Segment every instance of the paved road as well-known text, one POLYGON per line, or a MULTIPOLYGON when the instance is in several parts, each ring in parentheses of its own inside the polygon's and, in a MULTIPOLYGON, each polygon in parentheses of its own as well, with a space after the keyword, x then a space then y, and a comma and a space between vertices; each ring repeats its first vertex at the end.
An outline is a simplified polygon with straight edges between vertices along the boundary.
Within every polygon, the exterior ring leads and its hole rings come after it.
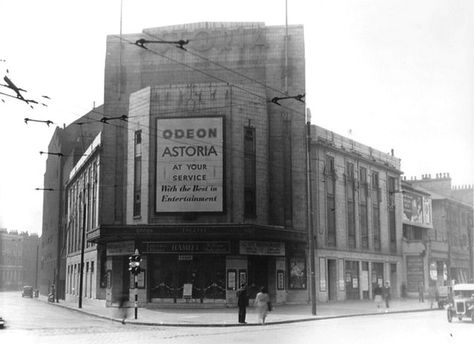
POLYGON ((50 344, 101 343, 125 344, 137 343, 141 344, 152 343, 208 343, 213 344, 242 343, 289 343, 293 344, 308 343, 390 344, 423 343, 435 344, 458 343, 474 343, 474 324, 467 321, 447 323, 444 311, 370 316, 279 325, 270 325, 254 327, 209 328, 155 327, 127 325, 85 315, 77 312, 29 299, 22 299, 19 293, 0 293, 0 313, 8 320, 8 327, 0 332, 0 343, 46 343, 50 344))

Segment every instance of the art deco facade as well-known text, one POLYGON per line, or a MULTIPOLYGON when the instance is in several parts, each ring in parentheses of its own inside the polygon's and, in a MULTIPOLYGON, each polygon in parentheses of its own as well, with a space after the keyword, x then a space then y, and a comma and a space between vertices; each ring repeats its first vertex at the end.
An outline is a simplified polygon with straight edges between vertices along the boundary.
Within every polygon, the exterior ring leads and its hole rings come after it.
POLYGON ((124 295, 132 296, 127 257, 137 249, 142 253, 144 271, 139 277, 139 304, 150 304, 183 302, 233 304, 239 283, 248 283, 252 297, 262 285, 268 286, 275 302, 307 301, 306 240, 304 104, 296 99, 290 100, 289 107, 282 107, 267 100, 287 94, 304 95, 304 61, 303 32, 300 26, 291 26, 286 39, 284 27, 268 27, 261 23, 201 23, 143 30, 141 34, 108 37, 105 73, 104 108, 96 173, 98 180, 96 223, 90 222, 89 197, 84 198, 84 183, 91 182, 87 171, 95 162, 84 160, 82 166, 73 165, 76 172, 67 182, 68 202, 68 254, 66 277, 67 297, 77 297, 80 240, 77 233, 81 233, 81 199, 85 199, 86 237, 85 260, 84 273, 92 296, 112 304, 124 295), (172 45, 142 47, 133 44, 136 40, 170 36, 191 41, 184 50, 172 45))

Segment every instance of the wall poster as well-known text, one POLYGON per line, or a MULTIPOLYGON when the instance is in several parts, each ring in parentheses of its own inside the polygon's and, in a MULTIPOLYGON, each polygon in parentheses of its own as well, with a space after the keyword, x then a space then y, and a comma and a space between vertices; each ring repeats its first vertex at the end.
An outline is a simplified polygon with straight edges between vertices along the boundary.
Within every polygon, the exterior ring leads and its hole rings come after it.
POLYGON ((306 289, 306 266, 305 257, 289 257, 289 274, 290 272, 289 281, 289 285, 290 289, 306 289))
POLYGON ((239 288, 242 285, 247 285, 247 271, 245 270, 239 270, 239 288))
POLYGON ((285 285, 284 280, 285 282, 284 275, 284 271, 282 270, 278 270, 277 273, 277 290, 283 290, 285 289, 285 285))
POLYGON ((326 290, 326 262, 325 258, 320 258, 319 261, 319 267, 320 285, 320 290, 321 292, 325 292, 326 290))
POLYGON ((230 290, 236 290, 236 270, 228 270, 227 273, 227 289, 230 290))

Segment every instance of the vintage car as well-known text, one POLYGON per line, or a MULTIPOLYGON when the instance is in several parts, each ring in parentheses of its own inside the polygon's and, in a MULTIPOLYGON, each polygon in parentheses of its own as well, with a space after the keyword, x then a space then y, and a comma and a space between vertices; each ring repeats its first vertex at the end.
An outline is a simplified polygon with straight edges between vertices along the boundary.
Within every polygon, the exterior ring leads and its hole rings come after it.
POLYGON ((468 318, 474 323, 474 284, 458 284, 453 286, 452 290, 453 292, 453 299, 451 303, 447 306, 447 318, 450 323, 453 317, 457 317, 460 321, 464 318, 468 318))
POLYGON ((452 287, 450 286, 441 286, 437 287, 437 293, 436 297, 439 309, 442 309, 451 302, 452 302, 452 287))
POLYGON ((24 286, 22 292, 22 297, 28 297, 32 298, 33 296, 33 287, 31 286, 24 286))

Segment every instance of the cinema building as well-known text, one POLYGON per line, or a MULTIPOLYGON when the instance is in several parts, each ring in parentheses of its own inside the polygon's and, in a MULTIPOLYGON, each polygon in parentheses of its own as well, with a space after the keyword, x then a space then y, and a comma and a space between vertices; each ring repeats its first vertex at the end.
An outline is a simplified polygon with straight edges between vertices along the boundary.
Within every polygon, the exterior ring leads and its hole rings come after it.
POLYGON ((137 248, 141 254, 143 271, 138 278, 139 305, 148 306, 182 303, 236 305, 236 289, 242 283, 248 284, 251 299, 261 286, 266 286, 275 303, 304 302, 308 301, 305 112, 304 103, 293 97, 272 103, 275 97, 305 95, 303 28, 299 26, 282 27, 269 27, 261 23, 199 23, 145 30, 137 35, 108 36, 103 113, 100 132, 69 174, 67 208, 71 210, 67 244, 71 250, 66 266, 66 297, 77 297, 80 261, 81 219, 85 219, 85 251, 86 297, 103 301, 112 306, 123 294, 134 300, 129 268, 129 256, 137 248), (134 43, 139 39, 190 40, 184 49, 174 44, 140 46, 134 43))

